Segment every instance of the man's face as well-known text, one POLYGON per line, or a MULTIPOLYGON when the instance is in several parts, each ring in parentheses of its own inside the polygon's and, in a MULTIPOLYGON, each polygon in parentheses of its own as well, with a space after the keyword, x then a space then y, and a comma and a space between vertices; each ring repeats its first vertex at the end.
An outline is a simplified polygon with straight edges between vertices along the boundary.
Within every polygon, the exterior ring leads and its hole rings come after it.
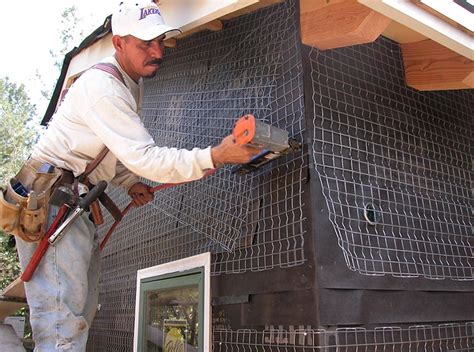
POLYGON ((123 49, 121 53, 121 56, 123 60, 124 69, 130 77, 136 81, 141 77, 149 78, 154 77, 162 61, 164 52, 164 36, 158 37, 149 41, 145 41, 132 36, 127 36, 122 38, 123 42, 123 49))

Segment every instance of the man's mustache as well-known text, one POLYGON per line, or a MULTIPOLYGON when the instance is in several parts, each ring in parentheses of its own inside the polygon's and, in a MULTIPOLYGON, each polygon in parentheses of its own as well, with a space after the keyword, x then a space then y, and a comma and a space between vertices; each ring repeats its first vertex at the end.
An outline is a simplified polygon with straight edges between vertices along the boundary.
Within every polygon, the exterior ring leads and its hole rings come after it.
POLYGON ((148 63, 147 61, 147 65, 161 65, 163 61, 162 59, 155 59, 151 60, 148 63))

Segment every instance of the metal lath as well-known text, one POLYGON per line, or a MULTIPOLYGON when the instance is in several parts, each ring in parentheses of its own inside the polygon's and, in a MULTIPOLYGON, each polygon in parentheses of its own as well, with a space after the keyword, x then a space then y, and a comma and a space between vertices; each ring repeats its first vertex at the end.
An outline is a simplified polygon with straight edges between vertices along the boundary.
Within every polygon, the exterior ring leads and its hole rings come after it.
MULTIPOLYGON (((249 112, 261 120, 288 130, 291 136, 300 139, 303 128, 303 101, 302 74, 295 6, 291 1, 279 6, 250 15, 228 23, 223 31, 216 33, 204 33, 180 41, 177 48, 167 53, 165 61, 155 79, 146 82, 146 91, 142 112, 144 123, 159 145, 181 148, 204 147, 218 144, 220 139, 230 133, 237 118, 249 112)), ((303 178, 301 153, 245 177, 233 175, 228 167, 204 180, 170 189, 159 193, 150 211, 161 214, 175 225, 174 231, 156 222, 151 240, 160 244, 157 248, 168 248, 154 253, 155 261, 164 262, 211 250, 216 256, 213 265, 213 274, 269 269, 278 266, 298 265, 303 262, 301 182, 303 178), (160 236, 169 232, 169 248, 165 239, 160 236)))
POLYGON ((312 351, 329 352, 460 352, 469 352, 474 350, 474 322, 459 324, 455 323, 443 324, 435 326, 429 325, 419 325, 406 328, 396 327, 381 327, 372 329, 356 328, 341 328, 331 331, 302 326, 285 328, 281 327, 270 328, 263 331, 251 330, 214 330, 214 352, 255 352, 259 351, 276 352, 308 352, 312 351))
MULTIPOLYGON (((302 186, 305 174, 303 153, 299 152, 264 167, 259 172, 244 176, 233 175, 228 167, 205 179, 158 192, 152 204, 129 212, 111 238, 104 251, 100 290, 101 310, 95 320, 91 332, 89 346, 94 350, 131 351, 130 333, 133 329, 136 270, 210 251, 212 252, 212 274, 245 272, 300 265, 305 262, 304 245, 302 186), (120 339, 116 344, 113 338, 121 333, 128 337, 120 339)), ((144 124, 160 146, 185 148, 214 146, 225 136, 230 133, 237 118, 248 113, 254 114, 258 119, 287 130, 292 137, 301 140, 304 124, 302 71, 295 1, 287 1, 281 4, 226 22, 224 29, 218 32, 204 32, 179 40, 176 48, 167 49, 164 62, 155 78, 145 81, 145 93, 141 113, 144 124)), ((123 210, 129 199, 122 190, 112 190, 110 194, 123 210)), ((104 230, 112 224, 108 217, 104 230)))
POLYGON ((474 98, 472 91, 444 92, 418 92, 406 87, 399 46, 383 37, 372 44, 322 52, 312 49, 310 56, 313 90, 314 139, 313 144, 314 163, 321 182, 332 222, 349 268, 362 274, 413 277, 419 276, 432 279, 474 280, 473 234, 473 195, 471 191, 474 173, 472 157, 473 153, 474 113, 472 102, 474 98))
MULTIPOLYGON (((142 113, 144 123, 159 145, 181 148, 204 147, 217 144, 225 136, 230 133, 237 118, 251 112, 259 119, 288 130, 291 136, 302 140, 303 122, 303 93, 301 60, 294 2, 287 2, 281 5, 246 16, 228 23, 223 31, 216 33, 202 33, 179 41, 178 47, 166 53, 166 59, 154 79, 146 81, 142 113)), ((134 268, 166 262, 208 251, 216 254, 213 264, 213 274, 269 269, 275 267, 298 265, 304 262, 303 251, 302 205, 303 156, 301 152, 263 168, 259 172, 243 176, 235 176, 228 167, 205 179, 158 192, 153 204, 126 216, 105 253, 113 261, 112 253, 120 252, 117 257, 121 264, 124 260, 137 263, 134 268), (132 232, 140 235, 126 236, 121 233, 132 232)), ((125 203, 127 198, 118 191, 113 196, 125 203)))

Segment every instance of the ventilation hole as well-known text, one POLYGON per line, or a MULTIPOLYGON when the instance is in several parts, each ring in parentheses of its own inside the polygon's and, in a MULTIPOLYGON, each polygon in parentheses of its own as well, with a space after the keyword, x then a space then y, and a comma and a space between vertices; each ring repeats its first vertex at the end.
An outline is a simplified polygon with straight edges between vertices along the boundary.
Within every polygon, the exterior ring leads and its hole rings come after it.
POLYGON ((364 217, 367 222, 371 225, 376 225, 379 221, 380 214, 376 207, 373 203, 368 203, 364 205, 364 217))

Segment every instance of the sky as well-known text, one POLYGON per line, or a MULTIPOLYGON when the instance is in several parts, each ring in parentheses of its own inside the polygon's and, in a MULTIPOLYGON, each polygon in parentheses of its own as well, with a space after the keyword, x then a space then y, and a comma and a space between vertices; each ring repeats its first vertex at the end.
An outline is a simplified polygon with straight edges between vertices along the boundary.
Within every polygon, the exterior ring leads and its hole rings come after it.
MULTIPOLYGON (((38 71, 46 88, 52 89, 59 75, 59 71, 54 65, 54 60, 51 56, 50 49, 58 53, 61 48, 60 31, 62 27, 61 22, 61 13, 70 6, 77 6, 77 17, 81 19, 79 26, 84 32, 84 38, 103 23, 104 19, 111 13, 113 8, 120 0, 81 0, 77 1, 67 0, 40 1, 36 0, 24 0, 20 2, 14 1, 0 1, 0 37, 1 43, 0 66, 0 77, 8 77, 17 84, 24 84, 33 103, 37 105, 37 114, 41 118, 45 111, 48 103, 40 94, 42 87, 36 75, 38 71)), ((72 43, 71 49, 79 45, 83 38, 79 38, 77 42, 72 43)))

